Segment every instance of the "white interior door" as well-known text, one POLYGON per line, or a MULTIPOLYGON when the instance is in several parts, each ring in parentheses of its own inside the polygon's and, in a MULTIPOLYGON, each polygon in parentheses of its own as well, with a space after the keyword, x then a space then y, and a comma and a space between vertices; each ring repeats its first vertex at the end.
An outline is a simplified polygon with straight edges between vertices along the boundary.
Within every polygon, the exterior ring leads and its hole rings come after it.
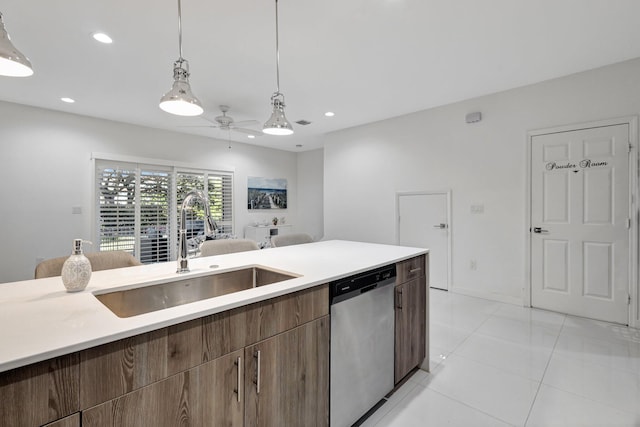
POLYGON ((624 124, 533 136, 531 148, 531 306, 623 324, 628 324, 629 265, 630 261, 629 230, 630 224, 629 153, 629 126, 624 124))
POLYGON ((398 194, 398 243, 402 245, 429 249, 429 283, 431 287, 448 290, 450 279, 450 243, 449 192, 430 193, 406 193, 398 194))

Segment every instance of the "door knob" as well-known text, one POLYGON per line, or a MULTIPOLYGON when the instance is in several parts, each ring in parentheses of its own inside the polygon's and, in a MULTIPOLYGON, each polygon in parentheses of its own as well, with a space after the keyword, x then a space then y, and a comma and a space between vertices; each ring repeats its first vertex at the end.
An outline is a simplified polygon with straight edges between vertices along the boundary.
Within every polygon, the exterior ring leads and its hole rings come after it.
POLYGON ((534 229, 533 227, 533 232, 539 234, 544 233, 548 233, 548 230, 543 229, 540 227, 535 227, 534 229))
POLYGON ((434 228, 445 229, 447 228, 447 224, 441 223, 439 224, 437 224, 433 226, 434 228))

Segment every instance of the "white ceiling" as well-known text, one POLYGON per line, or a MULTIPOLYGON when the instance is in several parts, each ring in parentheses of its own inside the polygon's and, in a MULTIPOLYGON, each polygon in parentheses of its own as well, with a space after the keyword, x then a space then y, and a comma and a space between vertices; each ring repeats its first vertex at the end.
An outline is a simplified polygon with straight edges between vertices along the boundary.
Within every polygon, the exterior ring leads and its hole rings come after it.
MULTIPOLYGON (((232 133, 233 140, 287 150, 299 151, 321 147, 325 133, 558 77, 640 56, 640 0, 279 0, 281 88, 286 97, 288 120, 306 119, 313 123, 308 126, 295 125, 295 135, 285 137, 263 136, 250 141, 245 135, 232 133), (337 114, 331 119, 323 115, 329 109, 337 114)), ((209 128, 185 128, 179 126, 208 124, 201 118, 174 117, 157 108, 159 99, 171 87, 173 61, 177 59, 177 0, 4 0, 0 6, 8 32, 16 46, 31 59, 36 73, 27 79, 0 77, 0 96, 2 100, 157 128, 227 139, 227 133, 209 128), (97 43, 89 36, 95 31, 107 32, 115 41, 110 46, 97 43), (76 104, 62 104, 60 97, 74 97, 76 104)), ((219 114, 218 105, 229 104, 235 121, 254 119, 264 122, 270 115, 269 99, 275 88, 275 21, 274 0, 182 0, 183 54, 190 63, 192 89, 205 106, 205 116, 211 119, 219 114)))

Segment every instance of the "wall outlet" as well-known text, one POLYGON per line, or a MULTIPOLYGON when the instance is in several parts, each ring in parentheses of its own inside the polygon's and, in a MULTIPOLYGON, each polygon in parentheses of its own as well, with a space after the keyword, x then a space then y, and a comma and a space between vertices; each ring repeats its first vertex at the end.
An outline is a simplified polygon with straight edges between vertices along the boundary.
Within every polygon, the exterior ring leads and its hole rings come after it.
POLYGON ((82 214, 82 207, 80 206, 72 206, 72 214, 82 214))
POLYGON ((473 270, 477 270, 477 261, 475 260, 471 260, 470 263, 470 269, 473 270))

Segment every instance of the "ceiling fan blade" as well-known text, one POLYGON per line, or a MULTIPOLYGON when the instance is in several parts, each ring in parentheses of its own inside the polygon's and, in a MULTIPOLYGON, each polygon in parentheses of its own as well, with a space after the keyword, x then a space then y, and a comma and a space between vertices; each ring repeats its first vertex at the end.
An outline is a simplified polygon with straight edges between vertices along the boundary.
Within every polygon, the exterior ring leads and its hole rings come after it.
POLYGON ((232 126, 237 127, 242 127, 256 125, 260 124, 261 123, 257 120, 242 120, 244 121, 240 121, 234 122, 233 121, 232 126))
POLYGON ((217 128, 220 126, 208 125, 179 125, 176 127, 185 128, 199 128, 197 127, 204 128, 217 128))
POLYGON ((219 127, 219 123, 216 120, 207 118, 207 117, 200 116, 200 117, 208 122, 213 123, 211 124, 216 125, 213 127, 219 127))
POLYGON ((260 131, 244 128, 238 128, 234 127, 230 129, 236 132, 242 133, 255 136, 258 137, 258 136, 262 136, 264 134, 260 131))

